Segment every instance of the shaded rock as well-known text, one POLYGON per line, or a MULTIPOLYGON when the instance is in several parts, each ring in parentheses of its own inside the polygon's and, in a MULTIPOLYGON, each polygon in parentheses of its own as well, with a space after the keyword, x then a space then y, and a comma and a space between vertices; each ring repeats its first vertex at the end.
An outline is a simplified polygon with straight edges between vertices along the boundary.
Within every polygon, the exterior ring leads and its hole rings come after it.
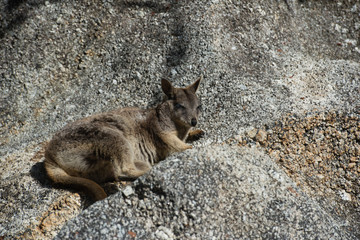
POLYGON ((243 148, 231 147, 224 145, 187 151, 172 157, 153 168, 150 173, 136 180, 132 185, 136 194, 131 196, 130 201, 124 200, 121 194, 116 194, 91 206, 65 226, 55 239, 62 239, 66 238, 77 239, 99 239, 111 236, 126 239, 131 239, 129 231, 135 233, 139 239, 172 239, 172 234, 178 239, 210 239, 237 239, 248 238, 279 239, 356 239, 351 233, 344 230, 341 223, 336 221, 318 204, 301 191, 267 155, 255 148, 243 148), (139 206, 140 201, 145 202, 146 210, 139 206))

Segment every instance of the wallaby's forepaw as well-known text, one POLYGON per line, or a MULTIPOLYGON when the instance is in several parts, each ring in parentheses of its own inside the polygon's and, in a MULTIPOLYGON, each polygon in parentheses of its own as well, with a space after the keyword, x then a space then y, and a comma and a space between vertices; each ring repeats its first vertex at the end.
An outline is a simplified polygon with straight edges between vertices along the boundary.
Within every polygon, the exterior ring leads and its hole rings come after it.
POLYGON ((203 130, 199 129, 194 129, 196 130, 191 130, 189 133, 190 136, 201 135, 201 136, 204 135, 205 132, 203 130))
POLYGON ((177 147, 177 151, 179 152, 183 151, 194 148, 190 145, 186 144, 182 144, 182 145, 177 147))
POLYGON ((190 145, 186 145, 186 146, 185 150, 194 148, 190 145))
POLYGON ((200 129, 195 129, 197 130, 192 130, 190 131, 186 140, 186 142, 192 142, 198 140, 203 137, 205 133, 204 131, 200 129))

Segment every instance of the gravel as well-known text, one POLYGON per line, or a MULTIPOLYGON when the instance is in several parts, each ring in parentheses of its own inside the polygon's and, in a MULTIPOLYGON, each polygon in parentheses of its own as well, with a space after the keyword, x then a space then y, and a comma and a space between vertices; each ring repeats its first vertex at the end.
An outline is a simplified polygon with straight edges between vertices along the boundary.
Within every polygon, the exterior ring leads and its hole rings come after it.
POLYGON ((329 212, 336 211, 338 215, 350 223, 349 230, 360 236, 359 224, 360 214, 360 147, 359 143, 360 137, 360 123, 358 114, 332 111, 325 113, 309 113, 304 117, 293 115, 286 116, 282 119, 271 126, 266 126, 262 129, 251 129, 245 136, 236 138, 236 140, 240 146, 250 146, 256 143, 264 148, 267 152, 283 169, 304 191, 316 198, 331 210, 329 212))

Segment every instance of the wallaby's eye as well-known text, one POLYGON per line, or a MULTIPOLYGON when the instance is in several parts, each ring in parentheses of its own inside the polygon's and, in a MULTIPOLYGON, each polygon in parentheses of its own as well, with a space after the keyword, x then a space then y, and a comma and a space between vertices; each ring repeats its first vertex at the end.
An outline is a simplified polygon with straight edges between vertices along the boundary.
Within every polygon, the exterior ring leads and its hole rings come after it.
POLYGON ((197 108, 198 111, 202 111, 202 105, 199 105, 197 108))
POLYGON ((176 110, 180 109, 184 109, 186 108, 182 105, 178 103, 177 102, 174 106, 174 107, 176 110))

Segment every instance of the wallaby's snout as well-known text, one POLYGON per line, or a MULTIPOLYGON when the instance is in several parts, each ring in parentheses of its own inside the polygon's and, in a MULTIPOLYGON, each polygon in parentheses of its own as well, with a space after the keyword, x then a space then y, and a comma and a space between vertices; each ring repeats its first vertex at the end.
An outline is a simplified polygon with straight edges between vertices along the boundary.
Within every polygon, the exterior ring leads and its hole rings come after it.
POLYGON ((192 118, 191 120, 191 124, 194 128, 197 124, 197 119, 196 118, 192 118))

